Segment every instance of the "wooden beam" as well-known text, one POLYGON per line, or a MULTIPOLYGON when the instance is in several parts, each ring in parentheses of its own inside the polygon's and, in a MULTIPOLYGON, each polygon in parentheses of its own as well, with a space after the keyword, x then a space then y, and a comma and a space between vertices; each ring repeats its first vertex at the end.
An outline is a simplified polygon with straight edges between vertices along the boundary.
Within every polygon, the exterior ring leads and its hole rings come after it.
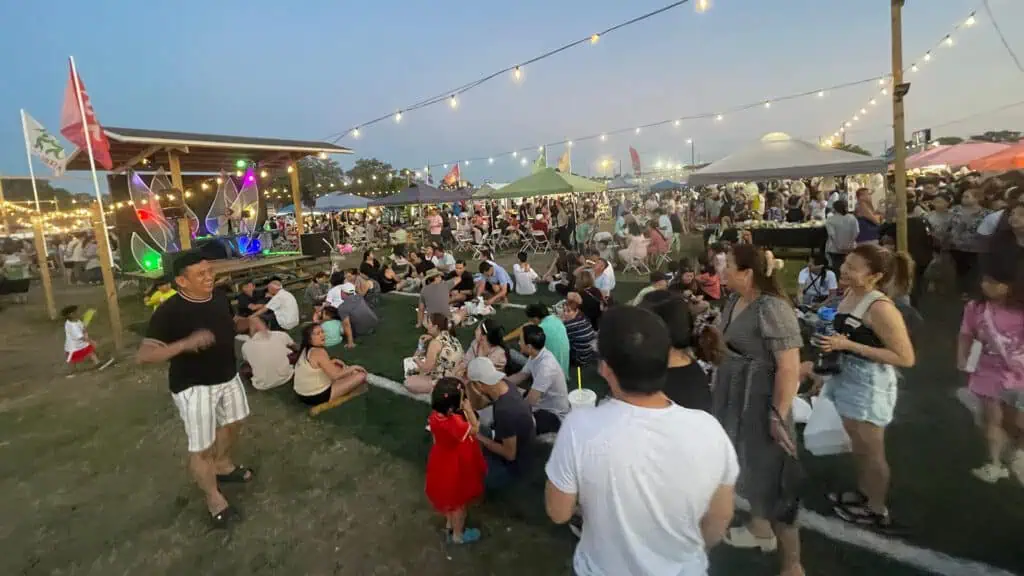
MULTIPOLYGON (((185 189, 182 178, 180 160, 177 151, 167 151, 168 159, 171 175, 172 186, 178 191, 183 208, 186 202, 185 195, 185 189)), ((177 225, 181 247, 182 251, 191 249, 191 230, 183 209, 181 215, 178 220, 177 225)))
POLYGON ((47 312, 50 320, 56 320, 57 316, 47 258, 47 253, 41 218, 39 215, 34 215, 32 219, 34 235, 34 242, 37 255, 37 260, 40 272, 40 277, 43 288, 47 312))
POLYGON ((119 174, 129 169, 143 159, 161 150, 162 146, 158 145, 154 145, 146 148, 137 154, 113 169, 110 173, 119 174))
POLYGON ((287 165, 292 168, 289 175, 291 187, 294 211, 294 216, 296 220, 297 228, 297 233, 300 237, 304 232, 301 197, 301 192, 299 182, 299 167, 297 161, 287 165))
POLYGON ((98 204, 94 203, 92 209, 94 231, 98 246, 98 255, 100 259, 102 277, 104 286, 115 349, 120 350, 123 345, 123 337, 116 282, 113 274, 112 263, 110 258, 109 241, 106 230, 103 226, 98 204))
POLYGON ((6 234, 10 234, 11 230, 8 224, 7 216, 6 203, 3 191, 3 177, 0 175, 0 225, 6 234))

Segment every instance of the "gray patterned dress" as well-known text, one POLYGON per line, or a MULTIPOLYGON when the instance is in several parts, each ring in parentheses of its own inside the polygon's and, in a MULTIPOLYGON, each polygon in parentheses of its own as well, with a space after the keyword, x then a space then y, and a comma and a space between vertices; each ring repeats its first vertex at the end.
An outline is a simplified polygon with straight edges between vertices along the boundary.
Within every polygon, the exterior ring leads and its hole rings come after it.
MULTIPOLYGON (((734 293, 725 306, 718 325, 728 349, 716 373, 712 394, 712 412, 721 423, 731 439, 739 457, 740 475, 737 484, 737 493, 751 504, 751 514, 763 518, 790 523, 795 497, 783 494, 783 468, 789 458, 770 435, 770 419, 775 377, 775 352, 802 347, 802 339, 793 307, 778 297, 762 294, 734 316, 733 311, 740 297, 734 293)), ((794 435, 791 418, 788 424, 794 435)))

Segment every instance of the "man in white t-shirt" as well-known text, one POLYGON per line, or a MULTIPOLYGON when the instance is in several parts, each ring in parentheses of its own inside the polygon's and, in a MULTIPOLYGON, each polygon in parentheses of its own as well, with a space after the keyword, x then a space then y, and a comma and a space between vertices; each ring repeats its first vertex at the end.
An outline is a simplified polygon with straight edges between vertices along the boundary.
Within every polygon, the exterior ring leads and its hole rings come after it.
POLYGON ((606 298, 610 295, 616 284, 616 281, 613 268, 606 258, 600 258, 594 265, 594 286, 599 289, 606 298))
POLYGON ((284 289, 280 278, 272 278, 267 287, 267 293, 270 297, 269 301, 265 304, 260 312, 263 318, 272 329, 290 330, 298 325, 300 317, 299 307, 296 299, 291 293, 284 289))
POLYGON ((260 317, 254 316, 249 321, 249 328, 250 338, 242 344, 241 353, 244 360, 249 363, 252 371, 252 387, 258 390, 268 390, 285 384, 293 377, 294 369, 290 361, 289 356, 296 347, 294 342, 288 333, 280 331, 270 331, 260 317))
POLYGON ((573 558, 573 572, 580 576, 666 575, 677 576, 706 576, 709 563, 706 552, 723 538, 733 516, 735 484, 739 470, 736 453, 725 431, 714 417, 702 411, 686 409, 671 402, 663 393, 670 339, 664 323, 648 310, 624 306, 611 309, 602 316, 599 338, 600 363, 599 372, 608 383, 614 399, 597 407, 572 411, 563 423, 546 468, 545 504, 549 517, 557 523, 569 522, 579 504, 583 519, 582 535, 573 558))

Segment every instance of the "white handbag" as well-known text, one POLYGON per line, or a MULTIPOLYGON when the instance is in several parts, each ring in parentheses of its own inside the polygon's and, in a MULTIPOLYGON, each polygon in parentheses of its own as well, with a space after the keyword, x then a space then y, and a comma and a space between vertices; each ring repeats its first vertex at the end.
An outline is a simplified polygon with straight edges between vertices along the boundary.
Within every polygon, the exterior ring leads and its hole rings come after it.
POLYGON ((834 455, 851 452, 851 441, 844 428, 840 415, 831 400, 821 395, 812 399, 812 410, 804 431, 804 446, 812 454, 816 456, 834 455))

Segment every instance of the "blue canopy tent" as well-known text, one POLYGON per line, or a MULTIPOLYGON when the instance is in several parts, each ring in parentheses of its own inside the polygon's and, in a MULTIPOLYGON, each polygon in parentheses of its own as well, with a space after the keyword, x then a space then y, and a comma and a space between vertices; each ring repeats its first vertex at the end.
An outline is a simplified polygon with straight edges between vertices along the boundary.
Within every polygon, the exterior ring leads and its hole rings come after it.
POLYGON ((276 214, 280 215, 283 214, 294 214, 294 205, 290 204, 276 211, 276 214))
POLYGON ((369 199, 352 194, 339 192, 326 195, 321 197, 316 200, 315 207, 316 211, 341 211, 355 209, 365 209, 369 204, 369 199))
POLYGON ((663 191, 680 190, 684 187, 682 184, 677 182, 666 179, 659 182, 650 186, 650 190, 659 192, 663 191))

